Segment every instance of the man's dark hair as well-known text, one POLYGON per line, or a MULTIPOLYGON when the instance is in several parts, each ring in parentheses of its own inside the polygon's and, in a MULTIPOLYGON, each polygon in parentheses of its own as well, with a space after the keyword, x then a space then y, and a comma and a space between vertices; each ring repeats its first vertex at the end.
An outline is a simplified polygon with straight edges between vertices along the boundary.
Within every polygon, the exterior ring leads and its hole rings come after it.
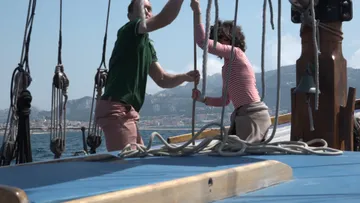
MULTIPOLYGON (((234 21, 225 21, 223 22, 219 20, 218 23, 218 31, 217 36, 218 34, 218 40, 222 39, 226 39, 230 41, 232 40, 232 31, 234 23, 234 21)), ((235 42, 234 46, 240 48, 244 53, 246 49, 245 37, 243 32, 241 26, 236 26, 235 29, 235 42)), ((210 35, 210 37, 209 38, 213 40, 214 38, 214 26, 211 26, 210 35)))
POLYGON ((136 0, 131 0, 130 4, 128 6, 128 13, 131 13, 133 10, 134 5, 135 1, 136 0))
POLYGON ((133 9, 135 1, 136 0, 131 0, 130 4, 128 6, 128 13, 134 12, 132 11, 135 9, 133 9))
POLYGON ((133 12, 134 8, 134 6, 135 0, 131 0, 131 1, 128 7, 128 13, 129 13, 133 12))

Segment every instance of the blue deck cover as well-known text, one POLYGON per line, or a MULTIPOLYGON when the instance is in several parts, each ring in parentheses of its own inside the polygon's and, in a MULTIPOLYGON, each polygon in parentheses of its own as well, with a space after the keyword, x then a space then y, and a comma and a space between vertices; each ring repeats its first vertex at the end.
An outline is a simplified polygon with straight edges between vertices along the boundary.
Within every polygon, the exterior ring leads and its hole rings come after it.
POLYGON ((257 158, 264 158, 277 160, 287 164, 293 168, 294 180, 281 184, 235 197, 219 201, 215 203, 239 203, 248 202, 255 203, 259 202, 264 203, 283 203, 287 202, 296 203, 338 203, 354 203, 360 202, 360 191, 359 187, 360 181, 360 152, 345 152, 345 154, 341 156, 326 157, 322 156, 308 156, 304 155, 300 156, 257 156, 257 158))
POLYGON ((348 202, 352 200, 360 199, 360 194, 358 184, 360 180, 360 153, 354 152, 347 152, 341 156, 290 155, 234 157, 216 157, 199 155, 190 157, 178 157, 174 158, 164 157, 157 157, 142 159, 129 159, 126 163, 106 162, 67 162, 51 164, 45 164, 0 168, 0 183, 21 188, 26 192, 31 202, 56 202, 95 195, 174 179, 238 166, 268 159, 278 160, 290 165, 294 170, 295 180, 245 195, 240 198, 230 198, 219 202, 282 202, 320 202, 325 201, 348 202))

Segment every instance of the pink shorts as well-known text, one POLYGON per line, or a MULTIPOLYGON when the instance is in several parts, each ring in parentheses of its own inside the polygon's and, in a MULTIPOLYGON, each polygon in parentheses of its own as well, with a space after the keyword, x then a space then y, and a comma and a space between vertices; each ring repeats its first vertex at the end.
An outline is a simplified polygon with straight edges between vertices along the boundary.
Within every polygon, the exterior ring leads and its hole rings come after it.
POLYGON ((116 151, 121 150, 128 144, 143 144, 142 138, 138 131, 137 124, 140 117, 138 112, 130 105, 123 104, 118 102, 114 102, 105 100, 98 100, 97 103, 95 113, 95 118, 98 125, 103 131, 105 136, 106 142, 106 147, 108 151, 116 151))

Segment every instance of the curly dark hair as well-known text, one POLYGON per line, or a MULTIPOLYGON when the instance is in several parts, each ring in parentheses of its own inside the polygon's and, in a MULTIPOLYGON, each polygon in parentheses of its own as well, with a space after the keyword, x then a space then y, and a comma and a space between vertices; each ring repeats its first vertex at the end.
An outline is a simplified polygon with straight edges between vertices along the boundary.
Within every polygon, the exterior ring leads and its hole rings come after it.
POLYGON ((132 13, 133 12, 133 8, 134 6, 135 0, 131 0, 130 4, 128 6, 128 13, 132 13))
MULTIPOLYGON (((219 20, 218 23, 218 31, 217 36, 218 34, 218 40, 222 39, 226 39, 230 41, 232 40, 232 30, 234 23, 234 21, 225 21, 223 22, 219 20)), ((246 49, 245 37, 243 32, 241 26, 236 26, 235 29, 235 42, 234 46, 240 48, 244 53, 246 49)), ((210 31, 210 35, 209 39, 215 40, 214 39, 214 26, 211 26, 210 31)))

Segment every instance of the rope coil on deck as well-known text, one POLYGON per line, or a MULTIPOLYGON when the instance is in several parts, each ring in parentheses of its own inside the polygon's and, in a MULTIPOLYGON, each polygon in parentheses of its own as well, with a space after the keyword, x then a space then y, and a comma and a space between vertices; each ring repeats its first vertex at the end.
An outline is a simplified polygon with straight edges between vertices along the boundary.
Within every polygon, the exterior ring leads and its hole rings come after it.
MULTIPOLYGON (((229 135, 225 129, 223 122, 224 115, 225 99, 231 67, 231 63, 229 63, 229 67, 227 75, 226 86, 223 96, 224 103, 223 106, 221 119, 221 123, 211 123, 206 125, 189 140, 184 144, 180 146, 172 144, 168 144, 164 138, 157 132, 153 132, 147 146, 136 144, 129 144, 119 153, 119 157, 124 158, 154 156, 181 156, 190 155, 196 153, 206 153, 210 155, 231 156, 237 156, 253 154, 304 154, 327 155, 340 155, 344 152, 340 150, 330 148, 325 140, 321 139, 314 139, 308 142, 296 141, 287 141, 270 143, 275 136, 278 120, 280 101, 280 73, 281 51, 281 0, 278 0, 278 42, 277 73, 277 100, 275 122, 272 133, 263 143, 249 143, 241 139, 235 135, 229 135), (219 126, 221 134, 214 137, 204 139, 197 145, 189 146, 204 130, 211 126, 219 126), (158 149, 151 149, 155 136, 165 145, 158 149), (319 143, 323 145, 320 147, 313 147, 309 145, 318 144, 319 143), (134 147, 137 149, 132 149, 134 147)), ((209 24, 210 8, 212 0, 209 0, 208 3, 206 25, 209 24)), ((234 26, 236 26, 238 4, 238 0, 236 0, 234 22, 234 26)), ((233 32, 232 41, 232 47, 230 61, 233 61, 234 38, 234 34, 233 32)), ((204 60, 206 63, 207 44, 206 40, 204 51, 204 60)), ((204 83, 202 88, 205 89, 204 83)), ((206 69, 206 65, 202 68, 206 69)), ((205 74, 202 78, 206 78, 205 74)), ((209 39, 207 36, 205 40, 209 39)))
POLYGON ((164 138, 158 132, 153 132, 150 138, 149 144, 147 146, 136 144, 128 144, 119 155, 120 158, 130 158, 150 156, 182 156, 191 155, 196 153, 203 154, 226 156, 237 156, 259 154, 259 155, 264 154, 268 155, 275 154, 286 154, 303 155, 307 154, 322 155, 340 155, 344 153, 340 150, 329 148, 326 140, 320 139, 315 139, 308 142, 296 141, 289 141, 277 142, 253 146, 248 144, 235 135, 228 135, 227 143, 222 142, 220 135, 214 137, 206 138, 203 141, 196 145, 190 145, 201 133, 204 130, 210 126, 205 126, 190 140, 180 146, 172 144, 168 144, 164 138), (151 149, 153 140, 156 137, 165 145, 158 149, 151 149), (322 147, 311 147, 315 144, 322 144, 322 147), (133 145, 137 148, 135 150, 131 149, 133 145))

